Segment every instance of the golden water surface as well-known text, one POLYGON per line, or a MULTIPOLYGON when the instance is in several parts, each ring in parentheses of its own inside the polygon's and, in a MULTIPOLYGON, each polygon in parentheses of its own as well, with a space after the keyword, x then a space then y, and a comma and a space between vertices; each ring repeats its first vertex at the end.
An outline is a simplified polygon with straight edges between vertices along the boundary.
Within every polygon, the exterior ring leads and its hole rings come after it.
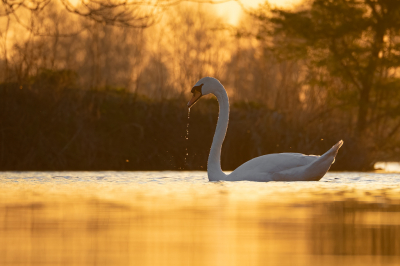
MULTIPOLYGON (((155 177, 148 177, 142 182, 112 182, 112 174, 105 180, 59 181, 60 177, 42 180, 4 178, 0 180, 0 265, 170 265, 381 265, 400 265, 400 185, 395 182, 346 182, 342 183, 328 182, 257 183, 253 182, 207 182, 205 174, 201 173, 198 179, 179 181, 180 177, 191 173, 177 173, 173 183, 166 178, 161 178, 162 174, 155 172, 155 177), (146 182, 151 178, 157 182, 146 182)), ((331 175, 330 180, 336 179, 331 175)))

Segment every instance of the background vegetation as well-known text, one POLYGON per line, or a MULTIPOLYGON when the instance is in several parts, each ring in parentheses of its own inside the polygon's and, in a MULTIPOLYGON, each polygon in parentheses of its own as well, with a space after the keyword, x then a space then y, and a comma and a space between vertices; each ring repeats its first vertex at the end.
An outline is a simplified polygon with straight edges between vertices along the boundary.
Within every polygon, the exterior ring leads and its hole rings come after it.
POLYGON ((191 109, 189 121, 186 106, 192 85, 202 76, 214 76, 222 82, 228 91, 232 108, 229 128, 222 152, 222 169, 233 169, 254 156, 276 152, 296 152, 321 154, 340 139, 346 141, 333 168, 339 170, 369 170, 377 160, 400 160, 400 82, 399 77, 400 55, 400 2, 393 0, 312 0, 288 10, 271 8, 267 3, 254 10, 249 10, 236 27, 226 24, 215 12, 212 4, 159 1, 108 2, 84 1, 74 4, 64 1, 20 1, 4 1, 0 10, 0 143, 0 170, 137 170, 206 169, 206 162, 217 118, 218 106, 214 98, 203 100, 191 109), (186 141, 186 130, 189 122, 189 135, 186 141))

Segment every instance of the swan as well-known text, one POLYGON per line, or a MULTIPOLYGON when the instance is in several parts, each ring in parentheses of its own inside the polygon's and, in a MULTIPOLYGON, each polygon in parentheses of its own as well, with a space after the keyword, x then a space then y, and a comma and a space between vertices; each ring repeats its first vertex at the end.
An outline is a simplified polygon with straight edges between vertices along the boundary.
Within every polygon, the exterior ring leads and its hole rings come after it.
POLYGON ((254 158, 241 165, 230 174, 226 174, 222 171, 220 162, 221 152, 221 148, 224 140, 228 125, 229 115, 229 102, 227 93, 224 87, 217 79, 210 77, 203 77, 191 88, 192 97, 187 105, 190 109, 203 95, 214 94, 218 100, 219 106, 219 116, 208 159, 207 170, 209 181, 257 181, 261 182, 274 181, 318 181, 325 175, 334 161, 339 149, 343 145, 342 139, 322 156, 308 155, 297 153, 286 153, 270 154, 254 158))

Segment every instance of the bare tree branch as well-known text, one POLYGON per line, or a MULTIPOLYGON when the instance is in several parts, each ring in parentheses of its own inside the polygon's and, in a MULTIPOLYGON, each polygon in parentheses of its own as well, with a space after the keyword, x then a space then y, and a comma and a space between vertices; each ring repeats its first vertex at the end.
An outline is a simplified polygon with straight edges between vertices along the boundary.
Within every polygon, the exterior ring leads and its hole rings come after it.
MULTIPOLYGON (((160 1, 152 0, 81 0, 75 5, 68 0, 59 0, 67 11, 89 19, 93 21, 107 25, 136 28, 145 28, 150 26, 159 21, 163 13, 168 8, 183 2, 190 2, 214 4, 224 3, 234 1, 241 4, 239 0, 158 0, 160 1)), ((22 8, 34 12, 41 12, 50 2, 56 0, 2 0, 0 7, 0 16, 7 16, 11 14, 15 14, 17 10, 22 8)), ((28 28, 25 24, 23 27, 28 28)))

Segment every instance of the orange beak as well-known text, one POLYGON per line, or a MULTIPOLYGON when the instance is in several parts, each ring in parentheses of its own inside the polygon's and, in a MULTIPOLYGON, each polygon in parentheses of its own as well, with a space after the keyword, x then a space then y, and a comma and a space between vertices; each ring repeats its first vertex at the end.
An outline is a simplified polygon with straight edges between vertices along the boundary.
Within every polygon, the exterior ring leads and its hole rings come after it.
POLYGON ((190 107, 192 106, 200 99, 202 95, 201 92, 197 91, 195 91, 194 90, 193 95, 191 99, 187 104, 188 108, 192 108, 190 107))

